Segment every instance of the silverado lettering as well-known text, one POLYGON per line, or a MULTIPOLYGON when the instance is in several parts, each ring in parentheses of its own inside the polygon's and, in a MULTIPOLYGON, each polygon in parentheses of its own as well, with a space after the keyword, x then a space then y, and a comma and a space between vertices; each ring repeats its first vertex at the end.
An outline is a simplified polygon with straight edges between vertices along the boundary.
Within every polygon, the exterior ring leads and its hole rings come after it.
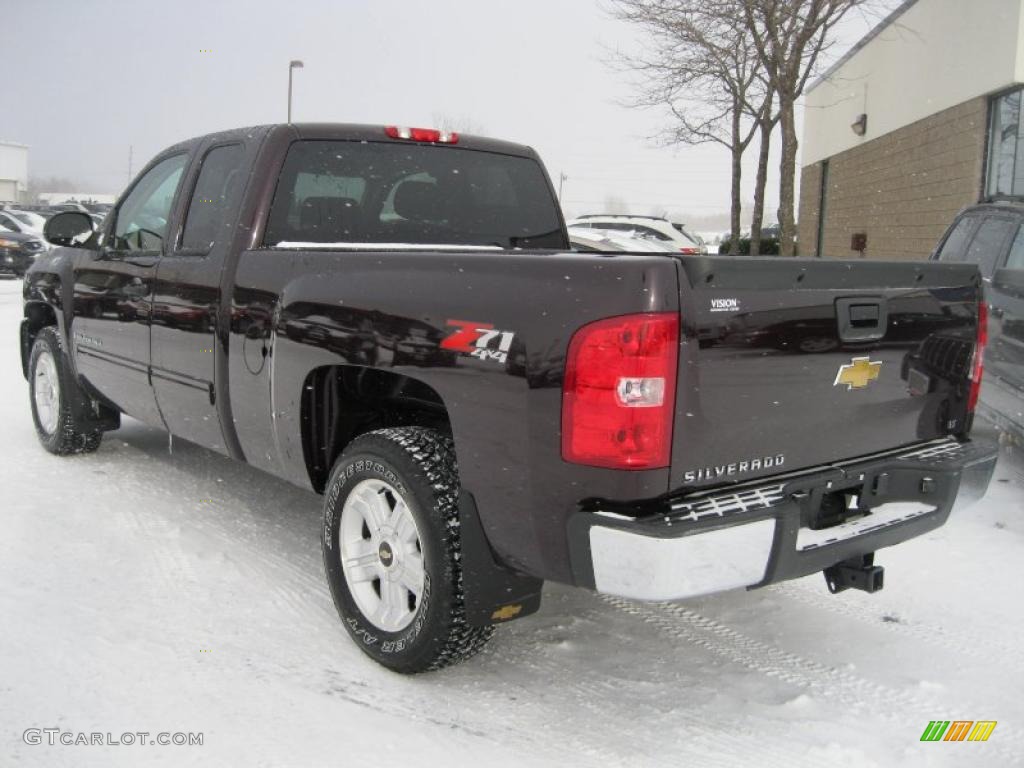
POLYGON ((689 483, 760 470, 775 467, 780 467, 785 461, 784 453, 772 456, 768 456, 711 467, 705 467, 695 470, 686 470, 683 475, 684 482, 689 483))

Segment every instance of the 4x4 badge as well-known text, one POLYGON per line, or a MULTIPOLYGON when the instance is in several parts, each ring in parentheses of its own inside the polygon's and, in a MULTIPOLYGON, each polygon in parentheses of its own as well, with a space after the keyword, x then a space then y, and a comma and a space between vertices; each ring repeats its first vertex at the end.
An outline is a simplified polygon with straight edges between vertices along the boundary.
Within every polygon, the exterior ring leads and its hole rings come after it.
POLYGON ((493 360, 501 363, 505 362, 514 337, 514 332, 496 330, 492 324, 478 322, 448 319, 447 326, 459 328, 443 339, 440 346, 445 349, 461 352, 483 360, 493 360))
POLYGON ((840 366, 834 382, 834 386, 845 384, 848 390, 863 389, 878 378, 883 363, 879 361, 871 361, 869 357, 852 358, 851 363, 840 366))

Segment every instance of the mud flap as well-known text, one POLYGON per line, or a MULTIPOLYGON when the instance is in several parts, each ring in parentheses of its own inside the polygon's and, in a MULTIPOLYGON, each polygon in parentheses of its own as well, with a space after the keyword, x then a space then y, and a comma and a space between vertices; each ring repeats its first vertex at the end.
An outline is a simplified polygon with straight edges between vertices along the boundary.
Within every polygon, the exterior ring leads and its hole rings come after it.
POLYGON ((542 580, 515 571, 500 563, 491 548, 483 529, 472 494, 462 490, 459 501, 460 532, 466 619, 471 626, 485 626, 508 621, 532 614, 540 608, 542 580))

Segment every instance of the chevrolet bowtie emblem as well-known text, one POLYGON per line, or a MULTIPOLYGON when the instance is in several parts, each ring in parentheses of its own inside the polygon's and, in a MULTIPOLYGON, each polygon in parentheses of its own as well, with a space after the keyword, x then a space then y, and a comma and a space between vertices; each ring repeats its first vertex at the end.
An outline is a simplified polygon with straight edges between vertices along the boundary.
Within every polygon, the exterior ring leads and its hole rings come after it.
POLYGON ((833 386, 845 384, 849 390, 866 388, 870 383, 878 378, 882 365, 882 361, 874 362, 868 357, 852 358, 851 363, 840 366, 833 386))
POLYGON ((501 607, 492 613, 492 620, 507 620, 512 618, 520 613, 522 609, 522 604, 512 604, 501 607))

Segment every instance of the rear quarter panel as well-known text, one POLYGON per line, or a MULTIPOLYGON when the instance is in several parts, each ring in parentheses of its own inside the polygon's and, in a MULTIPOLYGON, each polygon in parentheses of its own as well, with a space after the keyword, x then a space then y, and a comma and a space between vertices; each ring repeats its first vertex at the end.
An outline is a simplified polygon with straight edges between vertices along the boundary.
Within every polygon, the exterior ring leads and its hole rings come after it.
POLYGON ((668 469, 625 473, 563 463, 560 454, 561 385, 568 342, 577 328, 592 320, 635 312, 678 311, 677 261, 669 257, 540 253, 354 252, 260 249, 241 253, 233 287, 230 345, 230 386, 236 429, 249 462, 308 487, 301 439, 300 397, 307 375, 318 366, 343 364, 392 370, 423 382, 439 394, 450 416, 462 484, 475 497, 490 543, 507 562, 537 576, 570 581, 564 521, 588 496, 630 501, 662 495, 668 488, 668 469), (450 320, 472 321, 515 334, 506 363, 482 359, 440 348, 440 340, 456 331, 450 320), (265 365, 244 332, 248 322, 271 323, 271 352, 265 365))

